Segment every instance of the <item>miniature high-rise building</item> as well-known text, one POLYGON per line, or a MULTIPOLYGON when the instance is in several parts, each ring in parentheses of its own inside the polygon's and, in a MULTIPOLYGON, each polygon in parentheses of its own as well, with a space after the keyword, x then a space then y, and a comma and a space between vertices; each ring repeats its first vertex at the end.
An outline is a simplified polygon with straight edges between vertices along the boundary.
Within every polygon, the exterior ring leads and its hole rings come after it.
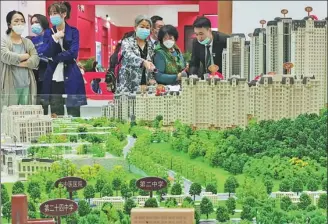
POLYGON ((294 65, 294 67, 291 71, 291 74, 299 76, 308 75, 314 75, 316 79, 319 79, 321 83, 320 87, 321 91, 322 105, 324 105, 327 101, 327 33, 327 21, 323 20, 313 20, 313 18, 308 16, 301 20, 292 20, 292 27, 291 44, 292 48, 291 55, 291 61, 294 65))
POLYGON ((267 61, 266 66, 266 73, 273 72, 277 74, 287 74, 287 71, 284 69, 283 64, 291 61, 291 40, 292 22, 292 18, 285 17, 289 10, 283 9, 281 11, 284 17, 279 17, 274 20, 267 23, 267 27, 266 32, 267 36, 266 47, 266 54, 267 61))
MULTIPOLYGON (((249 80, 252 80, 257 76, 261 74, 266 74, 266 29, 262 27, 263 28, 256 28, 252 34, 251 36, 250 51, 250 71, 249 80)), ((261 19, 261 24, 264 25, 266 21, 262 20, 261 19)))
POLYGON ((241 78, 247 78, 248 76, 248 66, 249 42, 247 47, 246 38, 244 34, 232 34, 230 38, 227 38, 227 44, 226 53, 222 52, 227 55, 225 55, 225 79, 229 79, 233 76, 238 76, 241 78))

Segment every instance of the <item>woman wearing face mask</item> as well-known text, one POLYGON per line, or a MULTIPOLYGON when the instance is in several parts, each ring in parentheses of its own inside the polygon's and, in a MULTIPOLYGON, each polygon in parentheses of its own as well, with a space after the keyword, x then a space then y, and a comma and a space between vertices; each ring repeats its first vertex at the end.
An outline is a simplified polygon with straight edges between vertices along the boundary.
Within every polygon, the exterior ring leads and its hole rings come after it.
POLYGON ((178 31, 174 26, 170 25, 164 25, 159 31, 158 36, 159 44, 156 46, 155 51, 154 63, 158 71, 155 77, 158 84, 169 85, 173 85, 177 84, 177 81, 181 80, 181 73, 186 67, 184 59, 182 54, 176 43, 178 39, 178 31))
POLYGON ((68 114, 76 117, 80 117, 80 105, 87 105, 85 90, 84 81, 80 70, 76 62, 79 49, 79 32, 76 28, 71 26, 66 23, 66 19, 69 19, 71 8, 70 4, 66 2, 54 3, 48 8, 48 11, 53 28, 46 30, 43 39, 43 55, 50 58, 45 75, 44 76, 42 98, 44 105, 50 104, 52 113, 58 115, 64 115, 64 105, 66 105, 68 114), (66 99, 63 98, 63 94, 67 95, 66 99))
POLYGON ((154 53, 152 47, 150 40, 147 39, 150 34, 150 29, 152 24, 150 19, 143 15, 139 15, 135 20, 135 35, 134 35, 123 40, 121 48, 123 58, 121 63, 122 65, 119 72, 119 77, 120 77, 117 90, 116 92, 133 92, 137 91, 139 86, 142 85, 154 84, 155 80, 154 81, 152 72, 154 71, 155 67, 152 62, 152 58, 154 53))
POLYGON ((28 39, 21 36, 25 28, 26 24, 24 15, 20 12, 15 10, 8 13, 6 17, 6 20, 8 28, 6 32, 7 35, 1 38, 1 65, 0 63, 1 71, 1 110, 4 105, 15 105, 22 104, 20 105, 35 104, 36 96, 36 83, 32 69, 36 69, 39 63, 39 58, 36 50, 31 40, 28 39))
POLYGON ((49 23, 47 19, 44 15, 38 14, 36 14, 31 17, 31 28, 32 32, 37 36, 30 37, 37 51, 40 58, 40 61, 38 69, 34 71, 35 78, 37 82, 37 92, 38 96, 37 99, 37 104, 41 103, 40 102, 40 95, 42 92, 42 86, 43 82, 44 74, 46 70, 48 62, 48 58, 44 57, 43 54, 43 48, 42 50, 43 44, 43 39, 44 31, 49 28, 49 23))

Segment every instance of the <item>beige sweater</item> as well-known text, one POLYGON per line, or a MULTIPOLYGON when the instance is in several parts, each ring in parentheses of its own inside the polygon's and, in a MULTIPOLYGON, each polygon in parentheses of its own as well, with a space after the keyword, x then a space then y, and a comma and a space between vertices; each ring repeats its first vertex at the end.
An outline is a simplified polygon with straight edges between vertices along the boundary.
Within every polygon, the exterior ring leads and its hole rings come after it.
MULTIPOLYGON (((15 89, 14 88, 14 82, 13 78, 12 71, 13 66, 17 66, 20 62, 19 54, 13 52, 13 47, 12 42, 9 35, 2 37, 1 40, 1 60, 0 64, 1 80, 0 85, 1 83, 1 98, 0 111, 2 111, 2 107, 6 105, 6 106, 13 105, 17 102, 15 89)), ((29 68, 30 90, 29 104, 36 104, 36 96, 37 90, 36 81, 34 76, 33 69, 37 68, 39 64, 39 60, 38 54, 36 50, 32 41, 26 38, 22 38, 22 40, 28 53, 31 57, 27 60, 28 68, 29 68)))

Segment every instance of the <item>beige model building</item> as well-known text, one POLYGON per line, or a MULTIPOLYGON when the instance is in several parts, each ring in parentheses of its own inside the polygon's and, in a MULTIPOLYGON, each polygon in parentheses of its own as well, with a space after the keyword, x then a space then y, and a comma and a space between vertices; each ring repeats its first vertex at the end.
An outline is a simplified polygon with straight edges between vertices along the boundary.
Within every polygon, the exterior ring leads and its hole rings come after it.
POLYGON ((188 208, 184 209, 170 208, 133 208, 131 211, 131 224, 193 224, 194 222, 194 209, 190 209, 188 208))
POLYGON ((23 180, 27 180, 28 177, 38 172, 46 171, 50 171, 52 164, 55 161, 48 159, 41 159, 35 158, 37 159, 33 159, 23 158, 25 159, 21 159, 18 163, 18 173, 19 179, 23 180))
POLYGON ((264 28, 256 28, 252 34, 251 36, 250 47, 250 70, 249 79, 247 80, 252 80, 257 76, 261 74, 266 74, 266 29, 264 28))
POLYGON ((230 78, 235 75, 247 79, 249 74, 249 55, 250 47, 249 49, 250 42, 245 40, 247 39, 246 38, 244 34, 232 34, 230 38, 227 38, 227 46, 226 51, 223 52, 223 57, 224 55, 223 62, 223 68, 224 68, 223 72, 224 76, 226 79, 230 78))
POLYGON ((237 126, 246 126, 250 115, 258 120, 267 120, 271 119, 276 120, 284 118, 294 118, 303 113, 314 113, 318 114, 322 107, 320 101, 320 80, 315 79, 315 76, 298 79, 291 75, 264 75, 255 85, 249 86, 245 79, 234 77, 227 80, 212 79, 202 80, 195 77, 189 78, 182 78, 181 88, 183 90, 179 92, 170 92, 160 96, 150 93, 142 94, 137 92, 136 96, 131 98, 127 95, 122 95, 115 97, 115 102, 108 105, 103 111, 105 116, 113 117, 117 119, 129 120, 133 114, 137 120, 153 121, 157 115, 163 115, 163 125, 171 125, 177 120, 194 127, 201 128, 227 128, 237 126), (121 110, 130 111, 129 113, 119 111, 121 110), (120 100, 123 96, 126 100, 120 100), (135 110, 135 114, 131 113, 135 110))
POLYGON ((13 131, 14 122, 16 118, 22 118, 29 115, 43 115, 44 111, 41 105, 14 105, 9 107, 5 106, 4 105, 1 116, 2 121, 1 122, 1 132, 7 135, 12 135, 13 131))
POLYGON ((19 118, 15 119, 14 124, 13 135, 17 138, 18 142, 27 143, 32 141, 33 140, 37 140, 41 135, 45 135, 49 134, 53 132, 52 122, 52 118, 46 115, 38 115, 34 116, 26 116, 23 118, 19 118))
POLYGON ((327 20, 319 20, 315 21, 310 17, 306 17, 302 20, 293 20, 292 23, 291 46, 291 58, 290 62, 294 63, 294 68, 291 72, 292 75, 298 75, 311 74, 321 81, 320 88, 322 92, 321 94, 322 98, 322 106, 327 102, 327 45, 327 20))
POLYGON ((2 132, 7 135, 15 139, 15 141, 23 143, 27 143, 37 139, 39 136, 48 134, 53 132, 52 123, 52 118, 47 115, 43 115, 43 109, 41 105, 16 105, 14 106, 4 107, 2 113, 2 132))

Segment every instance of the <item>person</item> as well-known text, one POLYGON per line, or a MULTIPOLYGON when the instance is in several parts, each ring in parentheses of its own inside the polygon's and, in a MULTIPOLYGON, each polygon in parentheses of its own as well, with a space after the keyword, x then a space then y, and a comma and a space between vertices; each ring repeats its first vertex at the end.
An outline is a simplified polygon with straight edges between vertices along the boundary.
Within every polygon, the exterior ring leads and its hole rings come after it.
POLYGON ((198 75, 200 72, 200 78, 204 79, 204 73, 211 73, 208 69, 210 65, 214 64, 219 66, 219 72, 222 73, 222 52, 225 47, 226 49, 227 38, 230 36, 220 32, 211 30, 211 23, 209 19, 203 16, 196 19, 193 24, 194 30, 196 37, 193 42, 191 62, 190 63, 190 75, 198 75), (200 66, 201 62, 204 68, 200 70, 200 66))
POLYGON ((152 62, 152 60, 154 53, 150 40, 146 39, 150 36, 150 30, 152 23, 148 17, 144 15, 138 15, 135 20, 135 34, 132 36, 127 38, 122 41, 122 65, 120 69, 119 74, 120 80, 117 87, 117 93, 124 92, 133 92, 137 91, 140 85, 147 85, 156 83, 153 77, 153 71, 155 70, 155 66, 152 62))
POLYGON ((34 77, 33 69, 37 68, 39 61, 38 53, 37 52, 32 41, 21 36, 26 26, 26 21, 24 16, 20 11, 13 10, 8 13, 6 17, 6 21, 8 28, 5 36, 1 38, 1 61, 0 65, 1 69, 1 110, 4 105, 8 106, 11 105, 19 105, 36 104, 36 91, 37 93, 36 81, 34 77))
POLYGON ((37 51, 40 58, 40 62, 38 68, 38 69, 33 70, 34 72, 35 78, 37 82, 37 104, 40 104, 40 95, 42 92, 42 86, 43 82, 44 74, 46 70, 48 62, 48 58, 43 56, 42 49, 43 43, 43 39, 44 31, 49 28, 49 23, 47 19, 44 15, 38 14, 34 14, 31 18, 30 22, 31 24, 31 31, 37 36, 34 36, 30 37, 37 51))
POLYGON ((158 33, 160 29, 160 28, 164 26, 163 18, 159 16, 155 15, 151 17, 152 25, 151 33, 150 38, 153 48, 158 44, 158 33))
MULTIPOLYGON (((100 86, 101 78, 96 78, 94 79, 93 79, 91 83, 92 89, 94 93, 100 94, 101 92, 100 86)), ((90 71, 95 72, 99 72, 98 66, 99 66, 98 62, 96 61, 94 61, 93 63, 92 70, 90 71)))
POLYGON ((68 115, 79 117, 80 115, 80 105, 87 105, 84 81, 80 70, 76 62, 79 49, 79 30, 69 25, 66 20, 70 18, 71 5, 67 2, 61 2, 59 3, 54 3, 48 7, 48 11, 53 28, 45 31, 44 38, 44 55, 53 60, 49 60, 48 66, 44 77, 42 98, 44 104, 50 104, 51 108, 51 112, 57 115, 64 115, 64 104, 66 104, 68 115), (66 101, 63 97, 64 93, 67 96, 66 101))
POLYGON ((186 67, 184 59, 182 54, 176 43, 178 39, 178 31, 174 26, 170 25, 164 25, 159 31, 158 36, 159 44, 155 48, 154 64, 158 71, 155 75, 156 82, 159 84, 168 85, 173 85, 177 84, 177 81, 181 80, 181 73, 186 67))
POLYGON ((115 48, 114 52, 110 57, 109 64, 109 68, 107 71, 105 81, 107 84, 107 90, 112 92, 115 93, 117 84, 119 81, 119 71, 121 67, 122 58, 122 53, 121 49, 122 41, 127 38, 133 36, 135 33, 135 31, 132 31, 125 33, 120 41, 119 40, 115 48))

